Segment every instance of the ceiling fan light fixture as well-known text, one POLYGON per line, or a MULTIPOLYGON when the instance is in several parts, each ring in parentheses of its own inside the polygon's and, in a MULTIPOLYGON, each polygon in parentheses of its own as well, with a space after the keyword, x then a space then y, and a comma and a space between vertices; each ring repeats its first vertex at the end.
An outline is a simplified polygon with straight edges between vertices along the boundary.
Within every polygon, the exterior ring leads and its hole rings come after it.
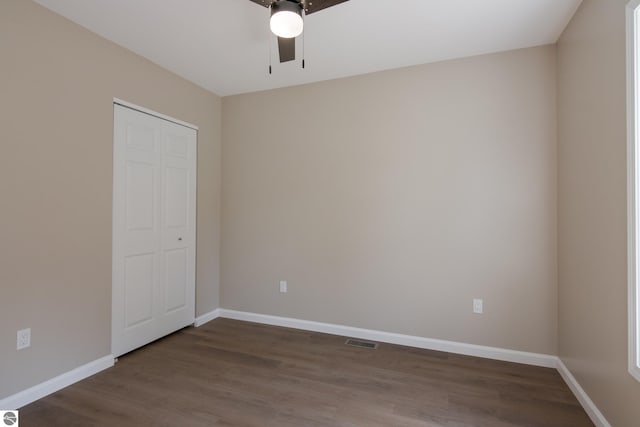
POLYGON ((302 5, 298 2, 286 0, 282 0, 272 3, 271 10, 270 27, 272 32, 277 36, 283 38, 294 38, 300 35, 303 30, 302 5))

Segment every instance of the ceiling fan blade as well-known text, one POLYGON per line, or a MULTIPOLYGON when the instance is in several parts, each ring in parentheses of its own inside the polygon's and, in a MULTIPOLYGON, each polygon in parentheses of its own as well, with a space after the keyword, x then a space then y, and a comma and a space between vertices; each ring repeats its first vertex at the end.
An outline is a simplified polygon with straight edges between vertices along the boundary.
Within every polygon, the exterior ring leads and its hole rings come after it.
POLYGON ((271 5, 275 0, 248 0, 262 6, 269 8, 271 5))
MULTIPOLYGON (((349 0, 298 0, 298 2, 302 3, 306 14, 308 15, 338 4, 348 1, 349 0)), ((277 0, 248 0, 250 1, 264 7, 268 8, 277 0)))
POLYGON ((303 0, 302 2, 305 10, 305 14, 308 15, 322 10, 339 4, 349 0, 303 0))
POLYGON ((278 37, 278 42, 280 61, 281 63, 291 61, 295 59, 295 38, 284 38, 278 37))

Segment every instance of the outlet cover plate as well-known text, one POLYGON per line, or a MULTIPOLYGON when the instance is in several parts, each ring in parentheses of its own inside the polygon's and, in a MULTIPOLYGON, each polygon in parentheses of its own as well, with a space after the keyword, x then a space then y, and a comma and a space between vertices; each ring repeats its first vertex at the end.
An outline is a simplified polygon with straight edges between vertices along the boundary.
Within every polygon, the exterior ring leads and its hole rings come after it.
POLYGON ((17 331, 17 344, 16 346, 17 350, 25 349, 26 348, 30 347, 31 335, 31 328, 27 328, 22 330, 17 331))
POLYGON ((474 299, 473 302, 473 312, 477 314, 482 314, 483 312, 483 300, 481 299, 474 299))

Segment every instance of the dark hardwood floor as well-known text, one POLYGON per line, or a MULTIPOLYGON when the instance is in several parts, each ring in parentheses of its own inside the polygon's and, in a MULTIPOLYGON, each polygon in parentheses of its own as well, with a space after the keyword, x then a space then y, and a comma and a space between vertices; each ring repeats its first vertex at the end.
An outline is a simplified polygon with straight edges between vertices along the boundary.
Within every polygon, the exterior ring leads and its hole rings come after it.
POLYGON ((122 357, 114 367, 22 408, 20 412, 20 427, 39 426, 262 426, 486 426, 490 427, 527 426, 581 427, 593 425, 556 370, 380 343, 376 350, 346 346, 342 337, 223 319, 217 319, 199 328, 190 327, 122 357))

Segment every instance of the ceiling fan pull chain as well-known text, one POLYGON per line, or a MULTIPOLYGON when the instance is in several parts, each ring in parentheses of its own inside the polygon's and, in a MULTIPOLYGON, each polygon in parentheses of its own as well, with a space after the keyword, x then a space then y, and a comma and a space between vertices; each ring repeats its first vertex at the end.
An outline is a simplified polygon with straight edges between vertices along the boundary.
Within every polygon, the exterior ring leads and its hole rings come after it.
MULTIPOLYGON (((302 36, 302 69, 305 69, 305 34, 303 31, 302 36)), ((306 14, 305 15, 306 17, 306 14)))
POLYGON ((272 73, 272 46, 271 48, 272 43, 271 39, 273 38, 269 37, 266 39, 268 40, 269 52, 269 75, 273 74, 272 73))

